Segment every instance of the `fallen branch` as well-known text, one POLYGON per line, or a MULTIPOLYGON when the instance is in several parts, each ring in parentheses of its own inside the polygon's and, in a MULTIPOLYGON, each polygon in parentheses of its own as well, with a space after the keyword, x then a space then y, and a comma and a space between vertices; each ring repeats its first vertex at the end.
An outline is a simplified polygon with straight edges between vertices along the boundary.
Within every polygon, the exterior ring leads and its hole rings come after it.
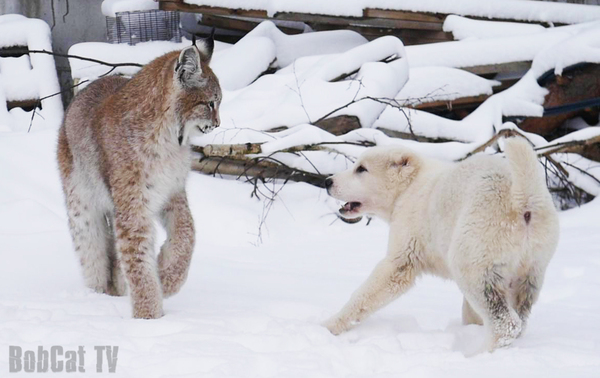
POLYGON ((281 179, 287 181, 304 182, 324 189, 324 181, 327 175, 313 173, 293 168, 283 164, 270 162, 267 158, 255 158, 248 160, 233 159, 226 157, 204 157, 199 160, 192 163, 192 169, 205 174, 214 176, 219 175, 223 175, 234 176, 238 179, 242 178, 251 179, 259 179, 264 182, 270 179, 281 179))
POLYGON ((547 156, 551 154, 562 153, 575 153, 580 155, 584 152, 585 148, 590 146, 596 144, 600 143, 600 135, 583 140, 577 140, 560 143, 544 146, 545 147, 536 148, 536 151, 538 151, 538 156, 547 156))

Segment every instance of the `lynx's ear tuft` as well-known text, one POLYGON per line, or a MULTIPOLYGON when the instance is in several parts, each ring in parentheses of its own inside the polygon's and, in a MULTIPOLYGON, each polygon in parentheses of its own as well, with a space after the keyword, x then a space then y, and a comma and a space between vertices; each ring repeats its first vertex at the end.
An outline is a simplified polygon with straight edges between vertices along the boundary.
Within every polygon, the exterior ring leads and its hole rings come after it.
MULTIPOLYGON (((197 46, 200 52, 201 60, 207 64, 209 64, 211 60, 214 49, 214 42, 215 28, 213 28, 209 37, 200 39, 200 44, 197 46)), ((194 37, 194 45, 196 41, 194 37)))
POLYGON ((179 56, 175 69, 177 78, 183 87, 198 87, 203 85, 204 81, 202 75, 202 69, 200 61, 200 52, 196 46, 191 46, 182 50, 179 56))

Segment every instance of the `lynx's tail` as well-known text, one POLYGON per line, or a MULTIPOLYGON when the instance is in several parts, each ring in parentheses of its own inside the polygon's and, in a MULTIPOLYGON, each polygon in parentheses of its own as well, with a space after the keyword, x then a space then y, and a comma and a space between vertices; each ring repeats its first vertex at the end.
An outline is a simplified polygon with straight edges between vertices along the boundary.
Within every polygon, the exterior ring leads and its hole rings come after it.
POLYGON ((525 211, 525 218, 527 222, 533 211, 540 205, 546 201, 549 195, 544 178, 541 173, 539 163, 535 152, 530 144, 526 139, 518 137, 513 137, 505 140, 505 154, 509 163, 512 174, 512 194, 513 208, 518 211, 525 211))

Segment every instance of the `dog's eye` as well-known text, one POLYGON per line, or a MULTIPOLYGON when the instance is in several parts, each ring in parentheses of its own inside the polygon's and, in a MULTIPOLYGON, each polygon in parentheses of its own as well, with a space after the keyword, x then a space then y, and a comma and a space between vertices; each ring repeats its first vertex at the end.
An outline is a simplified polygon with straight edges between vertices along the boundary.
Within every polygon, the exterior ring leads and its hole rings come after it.
POLYGON ((364 166, 360 165, 358 168, 357 166, 356 173, 359 173, 368 172, 366 168, 364 166))

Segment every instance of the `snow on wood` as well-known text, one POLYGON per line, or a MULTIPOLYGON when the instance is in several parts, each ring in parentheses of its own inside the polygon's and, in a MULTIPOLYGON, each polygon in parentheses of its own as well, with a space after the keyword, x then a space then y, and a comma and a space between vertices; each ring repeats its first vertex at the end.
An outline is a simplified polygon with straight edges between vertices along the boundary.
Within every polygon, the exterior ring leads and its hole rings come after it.
MULTIPOLYGON (((44 54, 30 54, 17 57, 0 57, 0 124, 4 130, 25 131, 35 128, 48 127, 52 128, 56 127, 62 122, 63 108, 60 95, 56 96, 51 95, 60 92, 53 56, 44 54), (8 110, 7 103, 26 100, 41 100, 41 109, 26 111, 19 107, 8 110), (36 112, 37 116, 33 117, 32 112, 36 112)), ((29 19, 23 16, 11 14, 0 16, 0 48, 22 46, 32 50, 41 50, 52 51, 50 29, 44 21, 37 19, 29 19)))
POLYGON ((591 21, 600 19, 600 7, 573 4, 553 3, 535 1, 513 0, 454 0, 450 1, 442 0, 346 0, 313 1, 299 0, 183 0, 187 4, 234 9, 257 10, 265 10, 270 17, 274 16, 279 13, 289 12, 351 17, 363 17, 365 10, 370 9, 377 9, 444 14, 452 14, 493 19, 500 19, 552 23, 571 24, 591 21))
MULTIPOLYGON (((484 144, 488 150, 498 151, 497 143, 486 145, 501 130, 513 127, 502 119, 508 116, 542 116, 545 91, 536 81, 546 70, 577 61, 598 61, 595 38, 600 32, 600 22, 545 29, 529 34, 442 43, 404 48, 396 37, 384 37, 368 42, 353 32, 319 32, 290 36, 283 34, 270 22, 264 22, 233 46, 221 45, 215 53, 211 65, 222 83, 224 95, 221 107, 221 127, 214 133, 192 140, 198 146, 219 144, 232 145, 250 143, 261 143, 260 152, 247 155, 273 158, 291 168, 314 174, 329 174, 346 168, 365 147, 364 141, 373 144, 403 144, 428 155, 449 160, 463 159, 484 144), (511 88, 492 96, 493 87, 499 83, 451 67, 512 62, 516 60, 532 60, 533 68, 511 88), (411 108, 428 101, 450 101, 458 98, 492 95, 473 112, 461 121, 443 118, 427 112, 411 108), (360 128, 345 135, 335 136, 313 125, 321 123, 323 119, 337 116, 356 117, 360 128), (327 148, 309 149, 300 154, 289 149, 295 146, 314 146, 324 144, 327 148), (562 50, 571 52, 567 59, 561 54, 562 50), (362 145, 345 145, 352 140, 362 145), (568 50, 570 45, 580 46, 575 50, 568 50), (263 74, 268 68, 276 72, 263 74)), ((163 53, 187 45, 164 42, 153 42, 132 47, 103 44, 76 44, 70 52, 115 62, 130 60, 144 63, 163 53)), ((75 77, 100 75, 111 69, 71 59, 75 77)), ((548 143, 544 138, 518 131, 539 147, 548 143)), ((121 73, 133 74, 138 68, 120 68, 121 73)), ((485 28, 485 22, 478 20, 475 26, 485 28)))
POLYGON ((491 22, 471 19, 455 15, 448 15, 443 24, 443 31, 452 33, 455 40, 476 39, 483 39, 501 37, 506 37, 533 34, 541 32, 545 30, 543 26, 535 24, 530 24, 514 22, 491 22))
POLYGON ((116 13, 121 12, 128 12, 149 10, 158 9, 158 3, 153 0, 105 0, 102 2, 101 9, 103 14, 108 17, 116 17, 116 13))

